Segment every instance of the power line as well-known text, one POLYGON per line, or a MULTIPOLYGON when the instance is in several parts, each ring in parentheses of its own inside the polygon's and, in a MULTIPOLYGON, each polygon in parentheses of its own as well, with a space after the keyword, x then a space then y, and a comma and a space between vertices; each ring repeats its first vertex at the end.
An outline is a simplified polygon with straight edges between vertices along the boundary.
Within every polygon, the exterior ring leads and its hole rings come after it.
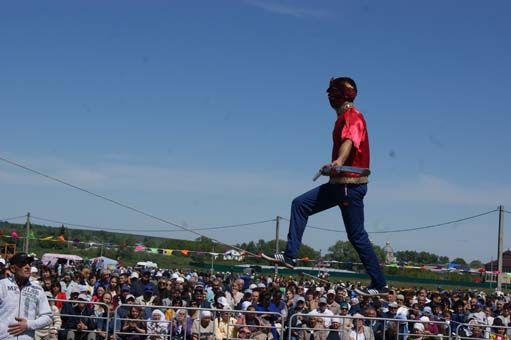
MULTIPOLYGON (((456 223, 476 218, 493 213, 497 211, 496 209, 489 211, 485 212, 475 215, 467 217, 440 223, 436 224, 429 225, 417 227, 409 227, 398 229, 394 229, 378 231, 367 231, 368 234, 382 234, 402 232, 414 231, 427 229, 439 227, 456 223)), ((309 228, 322 230, 334 232, 339 232, 346 233, 346 231, 344 230, 310 226, 308 225, 309 228)), ((289 221, 289 219, 283 218, 284 219, 289 221)))
POLYGON ((26 215, 22 215, 20 216, 13 217, 7 218, 0 218, 0 221, 8 221, 17 219, 21 218, 25 218, 28 216, 26 215))
POLYGON ((506 213, 511 214, 511 212, 506 210, 502 210, 506 213))
POLYGON ((88 194, 100 199, 107 201, 113 204, 134 212, 166 224, 172 225, 201 237, 205 237, 216 243, 241 251, 254 256, 258 255, 251 252, 207 236, 194 230, 172 221, 158 217, 152 214, 110 198, 96 193, 78 186, 31 168, 0 156, 0 161, 4 162, 32 173, 64 185, 88 194))
MULTIPOLYGON (((137 231, 132 229, 118 228, 113 228, 93 226, 81 224, 62 221, 30 215, 33 219, 38 220, 59 224, 83 228, 98 230, 121 231, 130 232, 137 231)), ((258 221, 239 224, 227 225, 210 227, 206 227, 191 229, 189 230, 212 230, 234 228, 262 224, 275 221, 275 219, 270 219, 268 220, 258 221)), ((169 230, 164 230, 160 229, 156 230, 147 230, 145 229, 142 231, 147 232, 183 232, 179 229, 169 230)), ((138 228, 143 228, 143 226, 138 226, 138 228)))

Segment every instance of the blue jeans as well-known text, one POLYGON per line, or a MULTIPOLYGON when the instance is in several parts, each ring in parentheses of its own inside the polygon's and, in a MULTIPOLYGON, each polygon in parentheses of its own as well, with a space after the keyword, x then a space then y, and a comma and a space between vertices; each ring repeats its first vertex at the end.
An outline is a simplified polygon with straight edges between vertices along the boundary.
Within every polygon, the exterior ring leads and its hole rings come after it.
POLYGON ((386 282, 378 261, 377 257, 369 240, 368 235, 364 228, 364 208, 363 199, 367 191, 367 184, 335 184, 325 183, 295 198, 292 203, 291 214, 286 250, 284 254, 289 257, 297 258, 302 239, 303 234, 308 221, 308 217, 317 213, 336 206, 340 207, 348 238, 348 239, 356 250, 371 280, 370 288, 378 289, 386 286, 386 282))

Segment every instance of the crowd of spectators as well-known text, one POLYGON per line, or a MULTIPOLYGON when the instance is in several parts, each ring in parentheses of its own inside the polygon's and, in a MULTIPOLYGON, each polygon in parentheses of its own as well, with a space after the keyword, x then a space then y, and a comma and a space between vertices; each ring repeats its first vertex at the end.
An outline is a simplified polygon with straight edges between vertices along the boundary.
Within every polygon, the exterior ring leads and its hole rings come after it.
MULTIPOLYGON (((273 277, 253 274, 209 273, 162 270, 135 270, 130 268, 100 269, 78 266, 58 270, 50 266, 40 265, 32 268, 31 284, 38 284, 45 290, 53 312, 53 323, 49 328, 37 331, 36 339, 83 340, 148 340, 180 339, 194 340, 238 338, 267 339, 348 340, 429 339, 455 335, 461 337, 497 340, 509 340, 511 315, 511 297, 500 292, 492 293, 469 290, 428 290, 424 288, 391 288, 388 296, 380 297, 357 296, 354 289, 358 283, 332 282, 318 278, 302 277, 273 277)), ((9 275, 8 269, 0 260, 0 279, 9 275)))

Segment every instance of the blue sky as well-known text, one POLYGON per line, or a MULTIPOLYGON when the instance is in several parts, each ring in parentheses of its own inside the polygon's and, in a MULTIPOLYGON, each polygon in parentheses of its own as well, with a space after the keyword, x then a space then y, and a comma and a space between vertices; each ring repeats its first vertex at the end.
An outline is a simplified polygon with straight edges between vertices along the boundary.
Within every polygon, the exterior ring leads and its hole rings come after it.
MULTIPOLYGON (((366 200, 366 229, 371 231, 432 224, 488 211, 502 204, 511 208, 510 152, 509 66, 510 2, 450 1, 330 1, 227 0, 223 1, 22 1, 1 3, 0 12, 0 108, 2 116, 0 155, 187 226, 212 226, 248 222, 288 215, 291 198, 313 187, 311 177, 317 168, 329 160, 334 114, 329 108, 324 92, 330 76, 351 75, 359 84, 357 104, 366 116, 370 133, 373 175, 366 200)), ((12 167, 0 163, 0 218, 19 215, 28 211, 37 216, 103 227, 120 227, 139 232, 147 227, 167 229, 164 225, 12 167)), ((448 256, 487 260, 496 257, 497 214, 491 214, 474 220, 426 231, 370 236, 377 245, 389 240, 395 249, 425 250, 448 256)), ((204 233, 227 243, 274 238, 273 223, 258 226, 204 233)), ((304 241, 324 253, 337 239, 346 240, 345 234, 308 229, 304 241)), ((343 229, 337 209, 310 218, 310 225, 343 229)), ((152 235, 193 239, 191 233, 171 231, 152 235)), ((511 232, 505 230, 505 248, 511 248, 511 232)), ((286 237, 286 224, 281 229, 281 238, 286 237)))

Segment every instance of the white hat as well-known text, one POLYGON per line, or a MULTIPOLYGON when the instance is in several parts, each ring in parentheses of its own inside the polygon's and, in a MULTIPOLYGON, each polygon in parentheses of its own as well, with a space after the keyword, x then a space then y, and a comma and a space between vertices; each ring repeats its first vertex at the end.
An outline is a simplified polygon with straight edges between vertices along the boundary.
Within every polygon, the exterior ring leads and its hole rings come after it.
POLYGON ((171 279, 176 279, 180 276, 176 273, 173 273, 171 276, 171 279))
POLYGON ((249 289, 253 290, 258 288, 256 284, 253 283, 249 285, 249 289))
POLYGON ((177 283, 184 283, 185 279, 182 277, 178 277, 176 280, 177 283))
POLYGON ((31 268, 30 272, 33 273, 38 273, 38 269, 35 267, 31 267, 31 268))
POLYGON ((224 306, 228 305, 228 302, 226 298, 222 296, 223 297, 219 297, 217 300, 217 303, 222 305, 224 306))
POLYGON ((138 280, 139 276, 138 272, 132 272, 131 276, 129 277, 132 278, 137 278, 138 280))
POLYGON ((248 301, 244 301, 241 306, 242 308, 242 310, 246 311, 251 304, 252 306, 252 302, 248 301))
POLYGON ((262 283, 260 283, 256 286, 259 288, 266 288, 266 285, 265 284, 261 282, 262 283))
POLYGON ((328 289, 327 295, 330 294, 334 294, 335 295, 336 294, 335 290, 331 289, 329 291, 328 289))
POLYGON ((425 327, 424 324, 416 322, 416 324, 415 322, 413 328, 419 331, 424 331, 425 327))
POLYGON ((6 260, 5 259, 0 257, 0 264, 6 265, 6 260))
POLYGON ((425 316, 423 316, 419 318, 419 321, 428 322, 430 321, 429 317, 425 316))
POLYGON ((205 317, 211 317, 212 315, 211 311, 207 310, 202 310, 200 313, 200 317, 201 319, 205 317))

